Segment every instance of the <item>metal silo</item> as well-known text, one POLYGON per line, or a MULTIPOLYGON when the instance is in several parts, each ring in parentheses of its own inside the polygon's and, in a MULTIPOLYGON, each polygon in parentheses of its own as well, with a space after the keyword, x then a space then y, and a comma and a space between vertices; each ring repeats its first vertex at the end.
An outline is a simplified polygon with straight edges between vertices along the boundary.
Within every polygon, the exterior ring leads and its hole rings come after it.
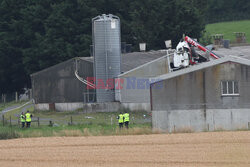
POLYGON ((96 85, 97 87, 96 92, 96 96, 97 102, 110 102, 115 101, 115 93, 114 89, 106 89, 100 86, 104 84, 105 87, 108 79, 114 79, 120 74, 121 70, 121 55, 120 32, 120 21, 119 17, 110 14, 108 15, 103 14, 92 19, 92 37, 93 41, 94 65, 94 72, 96 79, 96 85))

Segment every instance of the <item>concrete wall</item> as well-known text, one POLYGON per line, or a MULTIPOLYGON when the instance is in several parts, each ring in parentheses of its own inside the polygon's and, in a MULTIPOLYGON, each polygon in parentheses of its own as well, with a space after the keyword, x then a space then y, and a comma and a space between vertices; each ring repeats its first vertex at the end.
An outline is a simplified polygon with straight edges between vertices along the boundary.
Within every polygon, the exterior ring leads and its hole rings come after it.
POLYGON ((132 111, 141 111, 139 110, 149 111, 147 112, 151 111, 150 104, 151 103, 121 103, 122 107, 127 108, 128 108, 132 111))
POLYGON ((250 103, 249 99, 250 95, 250 67, 245 65, 231 62, 228 62, 214 66, 168 79, 162 81, 151 85, 152 96, 153 128, 158 128, 172 132, 174 128, 189 128, 189 127, 195 131, 212 130, 217 130, 221 128, 226 130, 230 130, 243 128, 247 128, 250 116, 250 103), (229 80, 238 81, 239 85, 239 95, 233 96, 223 96, 221 90, 221 81, 227 81, 229 80))
POLYGON ((152 125, 155 130, 160 130, 166 132, 196 132, 205 131, 228 130, 243 130, 250 129, 250 109, 209 109, 205 111, 203 110, 182 110, 160 111, 152 111, 152 125))
POLYGON ((172 78, 153 84, 152 85, 152 102, 153 110, 157 111, 158 110, 160 111, 168 109, 175 110, 181 110, 185 109, 189 110, 205 108, 208 109, 212 109, 243 108, 250 107, 250 103, 249 99, 250 95, 250 67, 248 66, 230 62, 211 67, 172 78), (221 81, 226 81, 228 80, 238 81, 239 85, 239 96, 222 96, 221 87, 221 81))
MULTIPOLYGON (((83 107, 83 103, 54 103, 54 104, 56 111, 73 111, 78 109, 82 109, 83 107)), ((38 103, 40 104, 35 104, 35 109, 38 110, 47 110, 51 109, 49 107, 49 103, 38 103)))
POLYGON ((47 103, 38 103, 40 104, 35 104, 35 110, 49 110, 49 104, 47 103))
POLYGON ((151 80, 150 79, 151 77, 155 77, 159 75, 165 74, 169 72, 168 60, 167 56, 163 56, 165 57, 160 58, 134 69, 123 74, 118 77, 123 82, 123 86, 121 90, 119 91, 115 91, 117 92, 115 93, 120 95, 116 95, 116 100, 121 102, 124 103, 150 103, 150 92, 149 88, 151 80))
POLYGON ((148 78, 130 77, 126 77, 128 78, 123 78, 123 83, 124 83, 121 90, 120 91, 120 102, 125 103, 150 103, 150 88, 149 90, 150 84, 150 79, 148 78))
MULTIPOLYGON (((106 103, 54 103, 55 107, 55 110, 58 111, 63 112, 68 111, 83 110, 83 112, 88 112, 86 113, 95 112, 115 112, 119 110, 121 108, 126 108, 131 110, 132 111, 150 111, 150 104, 148 103, 126 103, 112 102, 108 102, 106 103)), ((35 104, 35 109, 38 110, 49 110, 49 103, 42 103, 38 104, 35 104)))

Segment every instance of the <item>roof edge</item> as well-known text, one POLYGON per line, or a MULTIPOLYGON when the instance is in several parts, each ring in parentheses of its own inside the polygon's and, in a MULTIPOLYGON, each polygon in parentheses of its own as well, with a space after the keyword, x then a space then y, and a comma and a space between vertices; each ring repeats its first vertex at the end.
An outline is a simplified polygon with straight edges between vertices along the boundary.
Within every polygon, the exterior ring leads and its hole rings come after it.
POLYGON ((192 72, 200 70, 214 66, 227 62, 233 62, 245 65, 250 66, 250 60, 243 58, 235 56, 229 55, 230 56, 225 56, 225 57, 214 60, 196 65, 193 66, 182 70, 180 70, 173 72, 161 75, 156 77, 150 78, 153 81, 149 84, 156 84, 154 83, 160 82, 164 80, 169 79, 182 75, 192 72))
POLYGON ((78 59, 79 60, 86 61, 90 62, 90 61, 82 59, 81 58, 83 57, 75 57, 70 59, 69 59, 59 63, 46 68, 31 74, 30 73, 30 77, 32 77, 40 74, 48 71, 54 68, 63 64, 64 63, 66 63, 70 61, 78 59))

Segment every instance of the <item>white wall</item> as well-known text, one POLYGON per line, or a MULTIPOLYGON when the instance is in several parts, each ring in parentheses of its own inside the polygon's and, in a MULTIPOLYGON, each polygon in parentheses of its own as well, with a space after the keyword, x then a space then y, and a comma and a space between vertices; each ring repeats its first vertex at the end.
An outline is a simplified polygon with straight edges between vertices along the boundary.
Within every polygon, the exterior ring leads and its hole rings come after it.
MULTIPOLYGON (((126 103, 112 102, 109 102, 105 103, 55 103, 55 107, 56 111, 69 111, 82 110, 85 112, 115 112, 119 110, 121 108, 127 108, 131 110, 132 111, 142 111, 140 110, 150 111, 150 104, 148 103, 126 103)), ((49 110, 49 103, 44 103, 40 104, 35 104, 35 109, 38 110, 49 110)))
POLYGON ((207 109, 206 111, 202 110, 182 110, 160 111, 152 111, 152 122, 154 130, 159 130, 167 132, 172 132, 176 131, 183 132, 188 130, 196 132, 205 131, 229 130, 249 129, 250 123, 250 109, 207 109))

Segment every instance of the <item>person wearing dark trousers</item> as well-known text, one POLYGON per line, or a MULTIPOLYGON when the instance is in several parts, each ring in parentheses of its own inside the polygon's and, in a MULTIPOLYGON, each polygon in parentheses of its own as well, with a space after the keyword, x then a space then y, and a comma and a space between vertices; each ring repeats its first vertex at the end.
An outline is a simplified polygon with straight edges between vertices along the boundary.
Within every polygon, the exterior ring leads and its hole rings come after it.
POLYGON ((129 125, 129 114, 126 110, 125 114, 123 114, 125 127, 128 129, 129 125))
POLYGON ((26 121, 26 127, 29 128, 30 128, 31 122, 32 114, 30 114, 29 109, 25 115, 26 121))
POLYGON ((124 122, 124 118, 122 113, 121 111, 118 117, 117 117, 119 125, 119 128, 122 129, 123 127, 124 122))
POLYGON ((24 128, 25 126, 25 122, 26 122, 24 113, 22 112, 20 116, 21 127, 24 128))

